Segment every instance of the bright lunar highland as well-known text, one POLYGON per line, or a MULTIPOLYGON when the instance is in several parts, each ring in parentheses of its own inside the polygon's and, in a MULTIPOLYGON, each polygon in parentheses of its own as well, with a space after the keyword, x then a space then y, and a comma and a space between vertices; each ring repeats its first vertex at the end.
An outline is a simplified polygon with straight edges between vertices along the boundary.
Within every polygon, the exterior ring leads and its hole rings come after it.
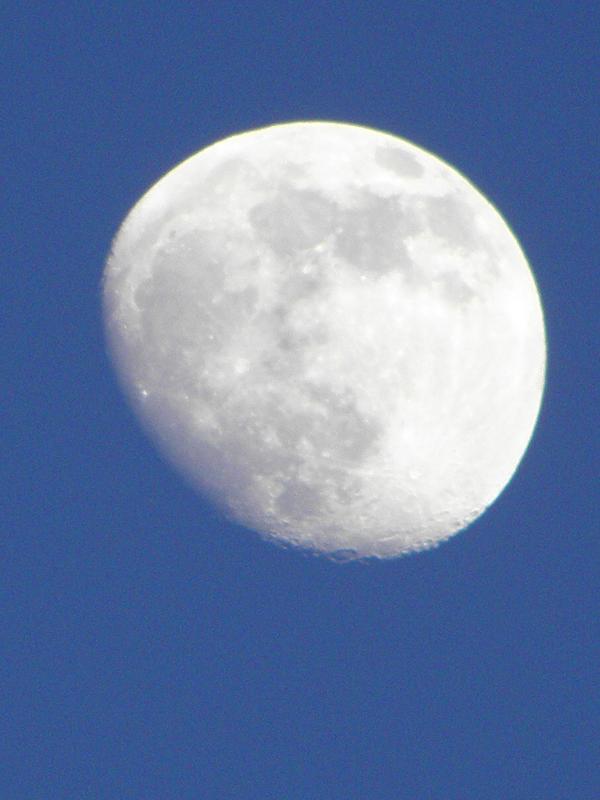
POLYGON ((272 539, 336 557, 389 557, 434 545, 468 525, 492 503, 511 478, 531 438, 543 393, 546 353, 543 314, 534 279, 518 243, 497 211, 463 176, 433 155, 400 138, 364 127, 328 122, 300 122, 273 126, 232 136, 197 153, 160 179, 134 206, 115 239, 104 275, 104 312, 108 340, 121 380, 139 416, 169 459, 229 518, 272 539))

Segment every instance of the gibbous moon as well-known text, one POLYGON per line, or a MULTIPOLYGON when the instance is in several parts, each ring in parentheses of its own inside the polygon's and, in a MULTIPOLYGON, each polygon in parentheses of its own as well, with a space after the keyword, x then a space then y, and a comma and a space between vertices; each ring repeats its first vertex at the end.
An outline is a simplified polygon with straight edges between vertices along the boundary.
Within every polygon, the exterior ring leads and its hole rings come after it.
POLYGON ((238 134, 203 149, 164 176, 135 205, 117 234, 104 274, 104 314, 108 340, 119 376, 139 417, 166 456, 200 492, 235 521, 271 539, 335 557, 390 557, 435 545, 473 522, 508 484, 531 438, 543 393, 546 353, 543 314, 534 279, 519 245, 499 213, 463 176, 433 155, 400 138, 368 128, 332 122, 296 122, 238 134))

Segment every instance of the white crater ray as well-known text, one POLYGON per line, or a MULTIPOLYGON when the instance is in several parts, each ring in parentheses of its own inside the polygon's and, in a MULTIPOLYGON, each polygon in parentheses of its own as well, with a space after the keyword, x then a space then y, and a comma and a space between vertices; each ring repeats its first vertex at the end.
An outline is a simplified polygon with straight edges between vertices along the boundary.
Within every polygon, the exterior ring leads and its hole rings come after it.
POLYGON ((107 336, 120 378, 141 420, 174 465, 231 519, 275 540, 329 555, 389 557, 434 545, 468 525, 490 505, 510 480, 529 442, 541 402, 546 354, 543 316, 536 285, 520 247, 498 212, 463 176, 433 155, 395 136, 358 126, 326 122, 300 122, 273 126, 230 137, 197 153, 164 176, 137 203, 118 232, 104 274, 104 307, 107 336))

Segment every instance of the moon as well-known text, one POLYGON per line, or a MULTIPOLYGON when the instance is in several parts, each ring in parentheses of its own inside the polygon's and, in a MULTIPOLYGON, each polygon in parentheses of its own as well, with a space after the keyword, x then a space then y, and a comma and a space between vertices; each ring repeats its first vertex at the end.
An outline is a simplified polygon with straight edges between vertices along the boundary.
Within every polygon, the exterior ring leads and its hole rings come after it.
POLYGON ((533 433, 543 393, 546 351, 543 311, 534 278, 520 246, 499 213, 467 179, 437 157, 403 139, 374 129, 336 122, 309 121, 276 125, 231 136, 198 152, 165 175, 135 204, 116 236, 103 277, 104 320, 109 349, 124 388, 141 421, 162 452, 198 491, 232 520, 276 542, 337 558, 392 557, 433 546, 469 525, 495 500, 514 474, 533 433))

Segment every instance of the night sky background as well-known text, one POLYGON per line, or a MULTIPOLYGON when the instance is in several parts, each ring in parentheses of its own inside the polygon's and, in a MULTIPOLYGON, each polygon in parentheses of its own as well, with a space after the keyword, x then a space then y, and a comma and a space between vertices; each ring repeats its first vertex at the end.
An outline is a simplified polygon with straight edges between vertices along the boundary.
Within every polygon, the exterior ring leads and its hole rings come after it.
POLYGON ((173 798, 263 800, 594 800, 600 796, 598 569, 598 306, 600 94, 597 90, 600 6, 591 2, 209 2, 191 3, 10 3, 2 21, 4 235, 2 281, 3 434, 0 587, 0 797, 4 800, 169 800, 173 798), (407 138, 457 167, 499 208, 520 240, 536 276, 546 314, 549 354, 546 393, 536 432, 515 478, 492 508, 466 531, 435 550, 382 563, 343 565, 275 547, 214 514, 157 453, 122 396, 105 350, 100 305, 100 277, 111 240, 131 205, 164 173, 193 152, 234 132, 297 119, 327 119, 367 125, 407 138))

